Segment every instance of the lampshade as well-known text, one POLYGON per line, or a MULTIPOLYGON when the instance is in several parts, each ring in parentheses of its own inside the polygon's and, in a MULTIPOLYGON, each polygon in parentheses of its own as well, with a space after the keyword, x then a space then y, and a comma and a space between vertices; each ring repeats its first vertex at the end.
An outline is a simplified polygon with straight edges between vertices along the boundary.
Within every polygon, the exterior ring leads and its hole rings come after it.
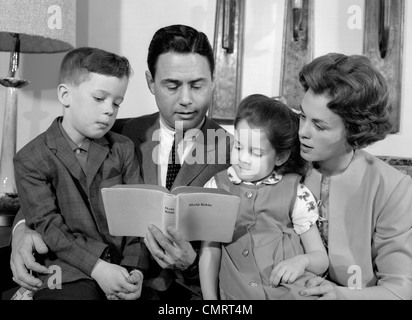
POLYGON ((14 40, 9 33, 18 33, 20 36, 20 52, 25 53, 45 53, 62 52, 70 50, 75 47, 76 23, 76 0, 0 0, 0 51, 6 51, 11 52, 14 48, 14 40))
POLYGON ((75 48, 76 22, 76 0, 0 0, 0 51, 10 52, 9 74, 4 78, 0 76, 0 84, 6 88, 6 102, 4 114, 2 141, 0 159, 0 226, 8 226, 12 224, 15 215, 19 208, 19 204, 14 173, 13 158, 16 148, 17 90, 28 85, 28 80, 21 79, 18 70, 20 53, 54 53, 67 51, 75 48))

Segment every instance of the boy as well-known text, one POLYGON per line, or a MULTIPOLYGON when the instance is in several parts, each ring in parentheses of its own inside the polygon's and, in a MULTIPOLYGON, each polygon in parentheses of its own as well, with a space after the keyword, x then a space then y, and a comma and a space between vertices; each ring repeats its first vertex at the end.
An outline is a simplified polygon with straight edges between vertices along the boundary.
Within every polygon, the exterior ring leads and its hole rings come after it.
POLYGON ((115 184, 142 183, 133 143, 127 138, 109 131, 115 121, 119 106, 123 100, 132 70, 127 59, 99 49, 86 47, 72 50, 63 59, 60 70, 58 92, 58 98, 64 108, 63 116, 56 119, 48 130, 30 142, 15 155, 14 162, 18 193, 27 224, 41 234, 49 250, 44 262, 46 266, 56 271, 53 275, 43 275, 43 286, 34 294, 33 299, 106 299, 105 294, 108 298, 135 299, 140 297, 143 274, 136 269, 140 263, 141 241, 137 238, 114 237, 109 234, 107 223, 100 192, 102 187, 109 187, 115 184), (128 270, 122 265, 134 270, 129 274, 128 270))

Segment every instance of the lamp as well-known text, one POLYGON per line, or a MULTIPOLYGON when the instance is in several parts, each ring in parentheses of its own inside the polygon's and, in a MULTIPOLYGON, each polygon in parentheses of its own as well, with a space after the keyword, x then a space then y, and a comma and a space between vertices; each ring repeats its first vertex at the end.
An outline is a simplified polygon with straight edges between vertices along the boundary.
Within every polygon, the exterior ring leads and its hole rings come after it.
POLYGON ((6 101, 4 113, 3 131, 0 162, 0 225, 7 225, 14 219, 14 215, 19 209, 18 199, 14 175, 13 158, 16 151, 17 97, 18 90, 28 85, 29 81, 20 78, 19 71, 20 53, 53 53, 67 51, 75 47, 76 19, 76 0, 0 0, 0 51, 10 52, 9 72, 6 78, 0 77, 0 84, 6 88, 6 101))

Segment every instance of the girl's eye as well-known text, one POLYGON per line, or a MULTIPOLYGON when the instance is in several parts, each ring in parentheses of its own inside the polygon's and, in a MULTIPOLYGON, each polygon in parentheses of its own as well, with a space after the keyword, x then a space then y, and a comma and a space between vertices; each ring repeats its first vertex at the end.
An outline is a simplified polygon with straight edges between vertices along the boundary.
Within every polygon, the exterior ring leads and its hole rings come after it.
POLYGON ((113 104, 116 108, 120 108, 120 104, 113 103, 115 104, 113 104))
POLYGON ((300 113, 299 116, 301 119, 306 119, 306 116, 302 113, 300 113))
POLYGON ((316 129, 319 131, 323 131, 326 129, 318 125, 315 125, 316 129))
POLYGON ((105 98, 95 97, 94 98, 95 100, 100 102, 101 101, 105 100, 103 99, 105 98))

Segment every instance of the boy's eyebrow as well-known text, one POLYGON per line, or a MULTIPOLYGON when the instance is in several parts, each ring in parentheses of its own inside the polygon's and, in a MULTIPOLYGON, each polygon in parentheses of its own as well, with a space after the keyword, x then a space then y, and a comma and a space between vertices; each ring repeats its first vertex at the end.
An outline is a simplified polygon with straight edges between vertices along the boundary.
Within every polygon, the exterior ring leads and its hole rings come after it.
POLYGON ((109 93, 108 91, 101 89, 95 89, 96 92, 109 93))
MULTIPOLYGON (((111 93, 105 90, 101 89, 97 89, 96 88, 95 93, 101 93, 107 95, 111 95, 111 93)), ((124 96, 119 96, 115 98, 120 98, 123 102, 124 98, 124 96)))

